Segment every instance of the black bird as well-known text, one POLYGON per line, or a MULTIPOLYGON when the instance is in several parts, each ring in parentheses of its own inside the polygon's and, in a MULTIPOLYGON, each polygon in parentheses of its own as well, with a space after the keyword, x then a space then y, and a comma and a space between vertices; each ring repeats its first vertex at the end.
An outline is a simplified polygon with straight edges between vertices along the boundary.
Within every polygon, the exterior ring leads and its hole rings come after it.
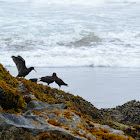
POLYGON ((53 72, 52 76, 48 76, 42 77, 41 76, 40 81, 45 82, 49 85, 49 84, 54 82, 55 80, 55 76, 53 72))
POLYGON ((18 74, 17 77, 25 77, 27 75, 33 70, 37 72, 34 68, 34 67, 27 68, 25 62, 25 61, 22 57, 18 55, 17 57, 13 56, 11 57, 15 63, 18 70, 18 74))
POLYGON ((32 79, 28 79, 32 82, 36 82, 37 84, 38 79, 36 78, 30 78, 32 79))
POLYGON ((53 73, 53 74, 55 78, 55 84, 56 82, 59 86, 59 91, 62 85, 67 86, 69 85, 67 84, 61 79, 57 77, 56 73, 53 73))

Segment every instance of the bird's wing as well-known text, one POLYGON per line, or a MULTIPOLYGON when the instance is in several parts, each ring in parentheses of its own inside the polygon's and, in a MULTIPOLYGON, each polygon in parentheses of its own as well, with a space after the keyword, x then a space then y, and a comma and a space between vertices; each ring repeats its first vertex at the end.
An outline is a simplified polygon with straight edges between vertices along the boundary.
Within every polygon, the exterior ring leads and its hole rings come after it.
POLYGON ((63 80, 59 78, 56 78, 55 81, 56 83, 62 85, 60 84, 65 84, 63 80))
POLYGON ((27 69, 25 62, 25 60, 20 56, 14 57, 16 56, 12 56, 12 58, 16 65, 18 70, 18 72, 20 72, 24 69, 27 69))
POLYGON ((55 81, 58 85, 66 85, 67 87, 67 85, 62 79, 58 78, 56 78, 55 81))

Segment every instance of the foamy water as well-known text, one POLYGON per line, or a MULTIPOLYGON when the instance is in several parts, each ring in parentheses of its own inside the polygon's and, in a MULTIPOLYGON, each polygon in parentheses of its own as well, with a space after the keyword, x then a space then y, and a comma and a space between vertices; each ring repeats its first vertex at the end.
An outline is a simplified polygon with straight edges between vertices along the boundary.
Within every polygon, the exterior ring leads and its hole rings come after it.
POLYGON ((1 0, 0 3, 0 50, 1 63, 5 66, 15 66, 15 65, 11 58, 12 55, 20 55, 27 60, 27 66, 50 67, 67 67, 88 66, 95 67, 93 66, 102 67, 140 67, 140 0, 62 0, 17 0, 1 0))

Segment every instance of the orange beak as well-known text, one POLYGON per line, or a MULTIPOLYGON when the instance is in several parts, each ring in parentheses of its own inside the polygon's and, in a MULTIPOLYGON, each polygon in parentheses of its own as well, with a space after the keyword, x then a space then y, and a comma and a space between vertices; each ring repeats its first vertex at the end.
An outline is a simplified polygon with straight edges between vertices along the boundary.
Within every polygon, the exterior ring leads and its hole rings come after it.
POLYGON ((37 72, 35 69, 33 70, 36 72, 37 72))

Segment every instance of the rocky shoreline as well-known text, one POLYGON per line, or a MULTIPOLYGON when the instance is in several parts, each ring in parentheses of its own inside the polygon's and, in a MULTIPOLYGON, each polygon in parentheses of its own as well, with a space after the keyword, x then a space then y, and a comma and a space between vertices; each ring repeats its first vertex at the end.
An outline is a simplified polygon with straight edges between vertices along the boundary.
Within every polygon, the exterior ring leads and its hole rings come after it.
POLYGON ((41 84, 34 83, 30 81, 23 78, 16 78, 10 75, 10 74, 0 63, 0 140, 37 140, 56 139, 61 140, 65 139, 76 140, 127 140, 140 139, 140 122, 139 118, 140 114, 140 102, 134 100, 126 103, 127 104, 110 109, 98 109, 89 102, 78 96, 75 96, 69 93, 59 90, 48 87, 41 84))
POLYGON ((120 106, 118 106, 114 108, 102 109, 100 110, 103 116, 107 116, 108 113, 110 117, 110 119, 111 119, 118 122, 126 124, 132 123, 133 124, 140 124, 140 101, 133 100, 131 101, 130 101, 120 106))
POLYGON ((120 126, 123 131, 124 129, 124 132, 129 134, 135 138, 136 139, 140 139, 140 101, 132 100, 133 101, 128 101, 128 102, 120 106, 118 106, 114 108, 100 109, 101 115, 102 113, 103 118, 106 118, 106 120, 111 120, 115 122, 116 122, 118 123, 114 123, 115 128, 119 126, 120 126))
MULTIPOLYGON (((1 139, 10 139, 11 137, 11 132, 12 134, 13 139, 25 139, 23 140, 29 139, 29 135, 25 136, 22 135, 25 131, 32 134, 32 139, 38 139, 38 134, 40 137, 39 139, 51 138, 64 139, 68 138, 71 139, 80 140, 93 139, 95 140, 99 133, 103 133, 104 131, 108 136, 112 137, 117 138, 117 136, 121 138, 122 135, 123 139, 128 138, 126 137, 124 132, 120 130, 116 130, 106 125, 103 125, 95 123, 84 118, 77 112, 73 110, 68 110, 64 108, 68 107, 64 104, 54 104, 50 105, 42 102, 34 101, 30 101, 28 105, 24 108, 23 112, 25 112, 25 113, 18 115, 6 113, 1 113, 0 116, 0 121, 1 139), (13 134, 17 133, 16 135, 13 134), (13 131, 14 128, 14 133, 13 132, 13 131), (89 131, 86 130, 88 129, 89 131)), ((107 135, 104 136, 107 137, 107 135)))

